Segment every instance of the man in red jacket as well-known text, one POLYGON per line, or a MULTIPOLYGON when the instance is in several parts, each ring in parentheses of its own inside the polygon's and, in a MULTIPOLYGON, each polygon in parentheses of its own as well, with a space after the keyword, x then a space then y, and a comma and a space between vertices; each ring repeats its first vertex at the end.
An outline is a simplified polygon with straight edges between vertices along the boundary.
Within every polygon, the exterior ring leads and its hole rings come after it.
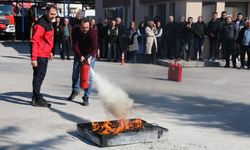
POLYGON ((31 43, 32 44, 31 57, 31 64, 33 68, 33 89, 32 104, 33 106, 42 107, 50 107, 51 105, 44 100, 43 97, 40 92, 41 86, 43 81, 46 74, 48 62, 49 58, 51 61, 53 58, 53 54, 52 54, 54 31, 52 24, 52 20, 56 17, 57 10, 56 6, 52 5, 48 5, 46 8, 46 11, 44 15, 40 18, 38 20, 35 24, 33 28, 31 43))

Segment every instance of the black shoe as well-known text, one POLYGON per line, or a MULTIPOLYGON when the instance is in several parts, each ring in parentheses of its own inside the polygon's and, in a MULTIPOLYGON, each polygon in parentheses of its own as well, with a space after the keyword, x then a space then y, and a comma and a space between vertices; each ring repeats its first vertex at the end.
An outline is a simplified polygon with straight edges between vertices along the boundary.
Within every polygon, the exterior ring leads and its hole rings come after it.
POLYGON ((36 107, 49 107, 47 108, 51 107, 51 104, 46 101, 47 100, 42 99, 38 99, 38 100, 33 98, 32 101, 32 105, 36 107))
POLYGON ((237 69, 244 69, 244 66, 242 66, 237 69))
POLYGON ((234 65, 233 68, 237 68, 238 67, 234 65))
POLYGON ((229 68, 231 67, 227 64, 223 67, 225 68, 229 68))
POLYGON ((67 57, 67 60, 71 60, 70 57, 67 57))
POLYGON ((89 97, 86 95, 82 97, 83 101, 82 105, 84 106, 88 106, 89 104, 89 97))
POLYGON ((67 98, 67 100, 71 101, 75 99, 75 97, 79 95, 79 92, 73 91, 72 91, 71 95, 67 98))

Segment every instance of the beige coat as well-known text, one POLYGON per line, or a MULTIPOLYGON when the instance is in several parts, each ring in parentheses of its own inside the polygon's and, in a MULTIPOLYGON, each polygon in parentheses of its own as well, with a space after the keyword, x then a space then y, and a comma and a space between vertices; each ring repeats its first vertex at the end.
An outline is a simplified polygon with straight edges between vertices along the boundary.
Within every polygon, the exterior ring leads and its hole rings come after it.
POLYGON ((155 34, 155 30, 150 28, 151 27, 146 27, 145 31, 146 37, 146 45, 145 54, 152 54, 152 49, 154 44, 155 44, 156 52, 157 50, 157 46, 158 48, 157 44, 157 40, 155 34))

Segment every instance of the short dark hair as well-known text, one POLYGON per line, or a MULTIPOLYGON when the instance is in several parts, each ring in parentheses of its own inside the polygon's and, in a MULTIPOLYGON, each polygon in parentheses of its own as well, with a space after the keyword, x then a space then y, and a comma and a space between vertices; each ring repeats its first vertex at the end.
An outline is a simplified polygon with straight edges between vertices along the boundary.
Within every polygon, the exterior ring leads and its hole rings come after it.
POLYGON ((221 14, 228 13, 226 11, 222 11, 221 14))
POLYGON ((193 20, 193 17, 188 17, 188 20, 191 19, 193 20))
POLYGON ((237 16, 241 16, 239 15, 243 16, 241 12, 237 14, 237 16))
POLYGON ((56 16, 55 18, 60 18, 60 16, 56 16))
POLYGON ((217 14, 218 16, 218 13, 216 12, 211 13, 214 14, 212 15, 217 14))
POLYGON ((57 10, 57 9, 56 5, 50 4, 49 3, 46 7, 46 11, 50 11, 52 8, 57 10))
POLYGON ((82 18, 81 21, 81 23, 88 23, 86 22, 90 23, 90 20, 87 18, 82 18))

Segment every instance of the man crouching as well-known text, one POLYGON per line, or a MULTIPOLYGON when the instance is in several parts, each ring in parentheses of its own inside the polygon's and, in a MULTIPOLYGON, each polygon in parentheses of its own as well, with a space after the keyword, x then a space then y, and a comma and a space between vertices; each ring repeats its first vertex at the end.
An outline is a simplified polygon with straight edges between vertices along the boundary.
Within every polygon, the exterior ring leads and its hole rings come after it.
MULTIPOLYGON (((96 54, 98 47, 98 42, 97 31, 94 29, 90 28, 90 21, 87 19, 82 19, 80 25, 75 28, 74 29, 72 33, 73 47, 74 52, 75 52, 73 68, 72 79, 72 92, 68 99, 68 100, 72 101, 80 92, 80 79, 79 81, 80 68, 82 64, 87 63, 93 69, 95 64, 96 54)), ((88 89, 84 89, 84 96, 82 97, 83 101, 83 105, 85 106, 89 105, 89 101, 88 100, 91 93, 92 87, 92 76, 91 71, 88 71, 88 89)))

